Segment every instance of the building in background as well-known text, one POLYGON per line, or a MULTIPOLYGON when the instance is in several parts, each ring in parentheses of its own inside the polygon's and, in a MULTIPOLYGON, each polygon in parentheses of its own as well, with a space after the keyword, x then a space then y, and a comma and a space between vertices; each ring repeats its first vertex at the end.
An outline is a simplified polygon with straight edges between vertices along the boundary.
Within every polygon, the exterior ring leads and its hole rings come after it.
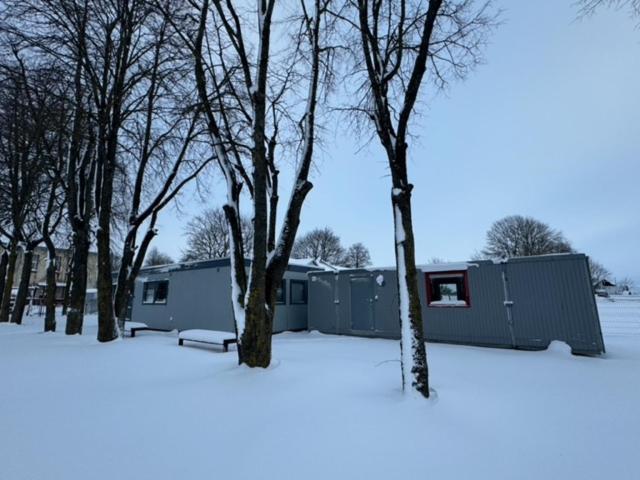
MULTIPOLYGON (((39 246, 34 249, 33 259, 31 271, 30 286, 42 285, 46 284, 46 274, 48 254, 46 247, 39 246)), ((64 288, 67 282, 70 271, 70 266, 72 255, 71 249, 61 248, 56 250, 57 261, 56 282, 60 288, 64 288)), ((97 283, 97 252, 90 252, 88 258, 88 275, 87 288, 95 288, 97 283)), ((16 270, 13 281, 13 286, 17 288, 21 278, 24 255, 24 251, 19 249, 16 265, 16 270)), ((4 251, 0 246, 0 254, 4 251)))

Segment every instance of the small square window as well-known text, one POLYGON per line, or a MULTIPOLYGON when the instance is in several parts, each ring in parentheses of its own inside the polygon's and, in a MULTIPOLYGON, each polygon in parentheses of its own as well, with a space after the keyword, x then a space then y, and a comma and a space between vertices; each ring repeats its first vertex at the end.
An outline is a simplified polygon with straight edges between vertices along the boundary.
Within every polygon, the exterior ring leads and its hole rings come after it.
POLYGON ((428 307, 470 307, 470 299, 468 287, 467 271, 453 272, 430 272, 426 273, 427 300, 428 307))
POLYGON ((156 281, 154 282, 147 282, 144 284, 142 304, 166 304, 168 296, 168 281, 156 281))
POLYGON ((295 305, 307 305, 307 282, 299 280, 290 280, 290 304, 295 305))
POLYGON ((276 294, 276 304, 286 304, 286 280, 282 279, 281 284, 278 288, 276 294))

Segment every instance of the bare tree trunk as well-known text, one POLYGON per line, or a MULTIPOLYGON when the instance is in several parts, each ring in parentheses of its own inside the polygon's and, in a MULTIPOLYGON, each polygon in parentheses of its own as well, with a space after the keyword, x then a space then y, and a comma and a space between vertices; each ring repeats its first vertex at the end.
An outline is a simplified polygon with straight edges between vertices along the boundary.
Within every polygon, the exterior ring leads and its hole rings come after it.
MULTIPOLYGON (((260 99, 257 103, 255 118, 254 148, 253 157, 254 213, 253 223, 254 227, 253 248, 252 262, 249 281, 248 296, 245 307, 245 330, 241 342, 243 347, 242 362, 251 367, 268 367, 271 359, 271 347, 272 321, 266 310, 266 295, 265 286, 267 251, 267 220, 268 216, 267 205, 267 167, 265 147, 264 99, 260 99)), ((261 94, 256 92, 256 96, 261 94)))
POLYGON ((48 259, 46 273, 45 309, 44 332, 56 332, 56 316, 55 318, 56 300, 55 296, 56 290, 56 275, 57 263, 55 247, 50 238, 46 238, 44 239, 48 252, 48 259))
POLYGON ((11 319, 12 323, 18 324, 22 324, 22 321, 27 300, 33 261, 33 245, 28 245, 23 255, 23 259, 20 280, 11 319))
MULTIPOLYGON (((424 339, 421 305, 418 286, 417 270, 415 262, 415 247, 412 223, 411 204, 411 192, 414 186, 409 184, 406 173, 406 159, 396 159, 390 162, 392 173, 393 188, 391 197, 394 221, 399 310, 399 314, 401 330, 401 360, 403 385, 411 385, 412 389, 417 391, 425 397, 429 397, 428 369, 424 339)), ((406 152, 405 147, 395 154, 403 157, 406 152)))
MULTIPOLYGON (((112 289, 111 254, 110 245, 110 230, 111 192, 105 191, 112 188, 112 178, 104 180, 102 191, 102 203, 99 215, 99 226, 97 234, 98 260, 97 285, 98 295, 98 334, 97 338, 99 342, 108 342, 118 338, 117 326, 115 322, 112 289)), ((112 175, 111 168, 105 168, 105 176, 112 175)))
POLYGON ((71 286, 72 276, 73 261, 70 260, 67 266, 65 278, 66 278, 65 285, 63 293, 62 306, 62 315, 66 317, 69 303, 71 286))
POLYGON ((124 329, 126 318, 127 306, 129 298, 130 292, 129 284, 128 280, 131 275, 131 269, 133 265, 135 254, 135 245, 133 244, 137 233, 137 229, 130 229, 124 241, 123 252, 119 270, 114 298, 115 313, 121 336, 124 336, 124 329))
POLYGON ((82 334, 87 282, 87 277, 88 265, 87 265, 90 242, 89 235, 86 224, 81 226, 77 226, 73 235, 73 256, 71 260, 72 266, 68 279, 71 283, 71 287, 69 291, 66 328, 64 332, 68 335, 82 334))
POLYGON ((18 243, 16 240, 12 240, 9 247, 9 251, 7 269, 7 273, 2 298, 2 302, 0 306, 0 323, 5 323, 9 321, 11 296, 15 272, 18 250, 18 243))
POLYGON ((2 303, 2 297, 4 293, 4 289, 5 285, 7 269, 9 257, 9 253, 5 250, 0 257, 0 306, 2 303))
MULTIPOLYGON (((150 225, 142 241, 137 253, 132 248, 130 249, 131 255, 127 260, 123 256, 115 297, 115 312, 117 316, 118 323, 122 336, 124 333, 124 327, 127 315, 129 302, 133 293, 135 284, 135 280, 140 270, 150 244, 156 234, 154 227, 157 217, 154 213, 150 225)), ((135 234, 131 237, 135 239, 135 234)))

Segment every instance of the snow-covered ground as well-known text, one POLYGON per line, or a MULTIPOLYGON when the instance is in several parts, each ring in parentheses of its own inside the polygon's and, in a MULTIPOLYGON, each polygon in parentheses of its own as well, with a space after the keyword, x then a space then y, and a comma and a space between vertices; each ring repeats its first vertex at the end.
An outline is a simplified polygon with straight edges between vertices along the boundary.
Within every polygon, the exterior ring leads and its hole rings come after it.
POLYGON ((66 337, 63 333, 42 334, 40 317, 29 317, 25 326, 0 325, 0 480, 231 479, 618 479, 639 479, 640 473, 640 298, 598 301, 608 354, 602 358, 572 357, 560 345, 542 353, 432 344, 428 346, 432 383, 438 397, 428 402, 405 400, 400 393, 399 347, 396 341, 328 336, 312 333, 285 333, 274 338, 274 363, 266 372, 237 367, 235 351, 226 354, 209 347, 178 347, 175 334, 141 333, 139 337, 100 346, 95 340, 95 318, 90 318, 83 337, 66 337))

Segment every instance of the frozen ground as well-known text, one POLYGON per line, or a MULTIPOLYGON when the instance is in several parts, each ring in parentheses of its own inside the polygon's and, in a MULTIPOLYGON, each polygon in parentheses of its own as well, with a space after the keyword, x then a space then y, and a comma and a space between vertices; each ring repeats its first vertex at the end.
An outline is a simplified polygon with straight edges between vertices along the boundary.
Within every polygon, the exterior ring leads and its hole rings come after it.
POLYGON ((178 347, 175 334, 141 333, 139 337, 100 346, 95 339, 95 319, 91 319, 82 338, 40 333, 41 319, 31 316, 25 326, 0 325, 0 480, 231 479, 583 479, 640 479, 640 299, 599 302, 608 353, 604 358, 571 357, 560 346, 545 352, 526 352, 434 344, 429 346, 431 377, 438 399, 427 403, 404 400, 399 391, 398 342, 328 336, 311 333, 283 334, 274 338, 274 365, 266 372, 237 367, 235 353, 222 354, 209 348, 178 347))

